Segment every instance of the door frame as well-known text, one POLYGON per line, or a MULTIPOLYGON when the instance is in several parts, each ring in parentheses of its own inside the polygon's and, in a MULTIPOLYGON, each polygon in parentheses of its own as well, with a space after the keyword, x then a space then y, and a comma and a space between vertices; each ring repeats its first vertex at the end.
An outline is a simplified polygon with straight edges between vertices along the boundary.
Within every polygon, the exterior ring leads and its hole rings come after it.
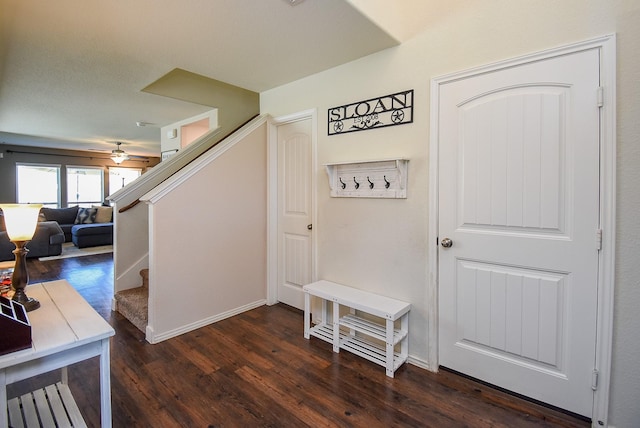
POLYGON ((311 119, 311 199, 312 207, 311 214, 313 227, 311 233, 312 244, 311 253, 311 278, 312 282, 316 280, 317 254, 317 130, 317 109, 310 109, 291 114, 275 117, 269 117, 268 124, 267 147, 268 176, 267 195, 268 204, 267 211, 267 304, 272 305, 278 303, 278 269, 279 265, 278 254, 278 144, 278 127, 287 124, 307 119, 311 119))
POLYGON ((600 202, 599 210, 602 239, 597 278, 598 296, 595 367, 598 372, 592 415, 592 426, 607 426, 610 384, 613 325, 615 267, 616 153, 616 38, 615 33, 596 38, 474 68, 437 77, 431 78, 429 166, 429 185, 428 256, 427 309, 429 325, 428 330, 428 353, 429 369, 437 373, 439 365, 438 333, 439 329, 438 298, 439 277, 438 266, 438 220, 439 132, 438 125, 439 117, 440 85, 456 80, 490 72, 591 49, 598 49, 600 54, 600 75, 602 91, 602 106, 600 110, 600 202))

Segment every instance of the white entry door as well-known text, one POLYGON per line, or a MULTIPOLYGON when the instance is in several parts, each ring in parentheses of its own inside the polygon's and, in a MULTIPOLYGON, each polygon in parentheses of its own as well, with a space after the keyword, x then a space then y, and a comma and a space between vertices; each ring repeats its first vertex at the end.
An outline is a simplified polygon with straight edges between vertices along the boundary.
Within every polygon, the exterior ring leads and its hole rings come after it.
POLYGON ((312 240, 312 157, 311 118, 278 126, 277 134, 278 144, 278 301, 300 309, 304 309, 304 301, 302 287, 311 282, 312 276, 313 245, 312 240))
POLYGON ((501 387, 588 417, 592 416, 593 396, 592 383, 596 351, 597 283, 599 255, 599 51, 592 49, 453 79, 440 85, 438 128, 438 174, 439 364, 501 387))

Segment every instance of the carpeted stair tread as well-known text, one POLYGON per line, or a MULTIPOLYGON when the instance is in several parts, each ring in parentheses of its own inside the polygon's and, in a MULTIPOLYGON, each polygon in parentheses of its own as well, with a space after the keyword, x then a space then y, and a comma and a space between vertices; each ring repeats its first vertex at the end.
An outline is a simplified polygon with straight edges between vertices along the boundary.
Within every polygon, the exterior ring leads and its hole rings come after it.
POLYGON ((145 334, 148 320, 148 281, 149 269, 143 269, 139 272, 142 279, 142 286, 117 292, 115 296, 118 312, 126 318, 140 330, 145 334))
POLYGON ((148 317, 148 289, 145 287, 137 287, 131 289, 120 291, 115 294, 115 298, 117 303, 117 311, 126 318, 140 330, 145 333, 148 317))

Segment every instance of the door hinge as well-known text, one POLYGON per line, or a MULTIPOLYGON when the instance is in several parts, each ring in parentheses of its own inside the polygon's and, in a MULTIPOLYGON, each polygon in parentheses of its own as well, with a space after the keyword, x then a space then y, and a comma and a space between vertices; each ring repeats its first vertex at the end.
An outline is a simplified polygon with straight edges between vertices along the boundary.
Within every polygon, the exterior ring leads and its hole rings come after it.
POLYGON ((598 386, 598 382, 599 372, 597 369, 594 369, 592 373, 592 382, 591 389, 594 391, 596 391, 598 386))
POLYGON ((597 251, 600 251, 602 247, 602 229, 597 229, 596 234, 596 247, 597 251))
POLYGON ((601 108, 604 104, 604 89, 601 85, 597 90, 597 107, 601 108))

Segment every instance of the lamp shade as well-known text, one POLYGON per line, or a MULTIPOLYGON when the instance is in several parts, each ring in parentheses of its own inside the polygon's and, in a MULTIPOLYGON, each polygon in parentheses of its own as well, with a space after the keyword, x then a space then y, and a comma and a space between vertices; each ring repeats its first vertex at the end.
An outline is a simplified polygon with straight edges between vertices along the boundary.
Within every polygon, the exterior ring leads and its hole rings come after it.
POLYGON ((38 216, 42 204, 0 204, 0 208, 3 211, 6 230, 11 241, 28 241, 32 239, 37 225, 38 216))

